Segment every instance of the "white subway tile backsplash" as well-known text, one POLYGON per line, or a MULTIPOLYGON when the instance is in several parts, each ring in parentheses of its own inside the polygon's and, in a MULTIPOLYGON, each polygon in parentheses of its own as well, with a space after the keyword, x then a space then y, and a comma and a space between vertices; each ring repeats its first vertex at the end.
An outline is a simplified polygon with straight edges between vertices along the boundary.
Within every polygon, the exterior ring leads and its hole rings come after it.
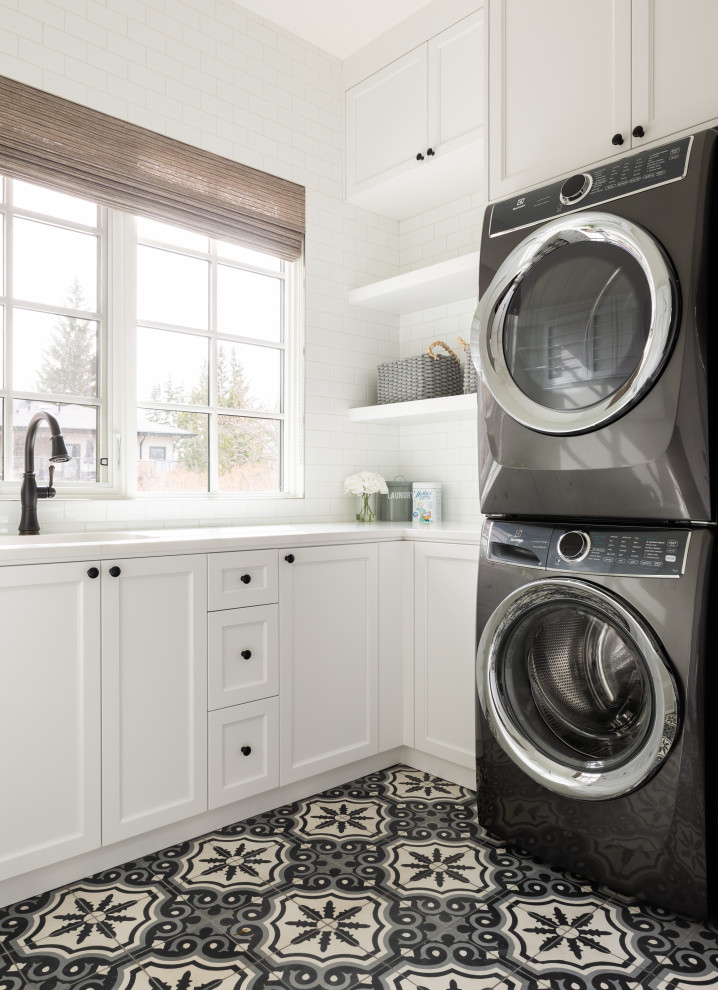
MULTIPOLYGON (((457 334, 467 337, 472 306, 451 304, 408 319, 348 305, 348 289, 477 248, 484 208, 478 195, 461 199, 400 223, 343 202, 343 99, 341 62, 228 0, 26 0, 19 6, 4 0, 0 68, 1 73, 307 186, 306 295, 306 499, 187 499, 58 500, 42 508, 44 525, 61 528, 215 524, 219 522, 300 521, 352 518, 356 502, 341 495, 345 474, 365 468, 393 477, 399 473, 443 481, 447 516, 474 518, 478 513, 475 470, 476 426, 464 423, 405 427, 348 423, 348 408, 376 401, 376 363, 419 352, 431 339, 446 339, 455 347, 457 334)), ((20 506, 16 499, 0 501, 0 527, 16 527, 20 506)))

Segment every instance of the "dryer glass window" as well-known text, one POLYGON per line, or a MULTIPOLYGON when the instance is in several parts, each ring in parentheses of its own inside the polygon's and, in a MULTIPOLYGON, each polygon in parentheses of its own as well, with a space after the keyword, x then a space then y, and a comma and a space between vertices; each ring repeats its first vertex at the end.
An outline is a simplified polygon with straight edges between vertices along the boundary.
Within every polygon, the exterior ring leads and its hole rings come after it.
POLYGON ((518 721, 534 746, 559 763, 576 767, 599 766, 603 769, 619 765, 632 757, 643 743, 649 730, 653 709, 651 690, 642 656, 634 643, 611 617, 582 604, 566 602, 532 610, 516 623, 503 645, 501 688, 507 710, 518 721))
POLYGON ((630 377, 639 363, 647 343, 651 324, 651 291, 642 268, 632 256, 614 244, 585 242, 576 244, 554 241, 550 252, 541 257, 515 286, 503 328, 504 355, 511 376, 522 392, 541 405, 556 410, 575 410, 589 407, 615 393, 630 377))

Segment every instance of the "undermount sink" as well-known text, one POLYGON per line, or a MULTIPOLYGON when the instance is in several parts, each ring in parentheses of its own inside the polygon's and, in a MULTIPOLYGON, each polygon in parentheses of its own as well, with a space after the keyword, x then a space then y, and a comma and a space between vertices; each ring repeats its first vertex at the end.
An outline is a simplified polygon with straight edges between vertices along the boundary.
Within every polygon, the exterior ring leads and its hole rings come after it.
POLYGON ((72 533, 42 533, 35 535, 0 535, 0 550, 10 548, 28 548, 42 546, 69 546, 92 543, 96 544, 119 543, 158 539, 155 534, 132 531, 114 531, 116 532, 72 533))

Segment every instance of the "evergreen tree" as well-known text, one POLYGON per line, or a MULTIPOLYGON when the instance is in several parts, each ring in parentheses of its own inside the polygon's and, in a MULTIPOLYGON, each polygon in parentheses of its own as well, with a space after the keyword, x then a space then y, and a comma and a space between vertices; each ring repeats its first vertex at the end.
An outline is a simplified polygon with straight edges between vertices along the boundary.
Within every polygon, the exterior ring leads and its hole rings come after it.
MULTIPOLYGON (((229 415, 220 417, 218 432, 218 458, 220 475, 225 475, 235 468, 274 460, 276 456, 275 421, 229 415)), ((192 473, 204 473, 207 463, 209 416, 204 413, 187 411, 175 412, 153 411, 150 418, 155 422, 173 425, 194 435, 178 438, 174 444, 179 459, 192 473)), ((229 357, 220 344, 217 356, 217 386, 218 406, 229 409, 256 408, 243 367, 233 349, 229 357)), ((153 389, 152 401, 206 405, 208 392, 208 370, 206 362, 202 366, 197 383, 186 398, 182 389, 174 386, 171 379, 153 389)))
MULTIPOLYGON (((60 394, 94 396, 97 392, 97 328, 95 322, 73 317, 58 317, 36 381, 38 391, 60 394)), ((65 302, 66 308, 80 311, 87 308, 79 280, 75 278, 65 302)))

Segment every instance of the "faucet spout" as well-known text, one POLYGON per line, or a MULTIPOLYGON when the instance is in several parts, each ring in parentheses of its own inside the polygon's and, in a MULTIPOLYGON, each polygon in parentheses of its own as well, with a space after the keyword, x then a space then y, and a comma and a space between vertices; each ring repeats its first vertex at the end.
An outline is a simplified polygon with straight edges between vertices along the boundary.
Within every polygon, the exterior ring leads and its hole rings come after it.
POLYGON ((23 480, 21 487, 21 518, 18 532, 22 535, 38 535, 40 530, 37 514, 37 502, 39 498, 53 498, 56 493, 53 483, 54 464, 68 461, 72 458, 68 453, 59 425, 55 417, 45 410, 40 410, 32 418, 29 423, 25 440, 25 456, 23 480), (47 486, 38 488, 35 477, 34 462, 34 448, 37 431, 43 419, 48 423, 51 433, 50 479, 47 486))

